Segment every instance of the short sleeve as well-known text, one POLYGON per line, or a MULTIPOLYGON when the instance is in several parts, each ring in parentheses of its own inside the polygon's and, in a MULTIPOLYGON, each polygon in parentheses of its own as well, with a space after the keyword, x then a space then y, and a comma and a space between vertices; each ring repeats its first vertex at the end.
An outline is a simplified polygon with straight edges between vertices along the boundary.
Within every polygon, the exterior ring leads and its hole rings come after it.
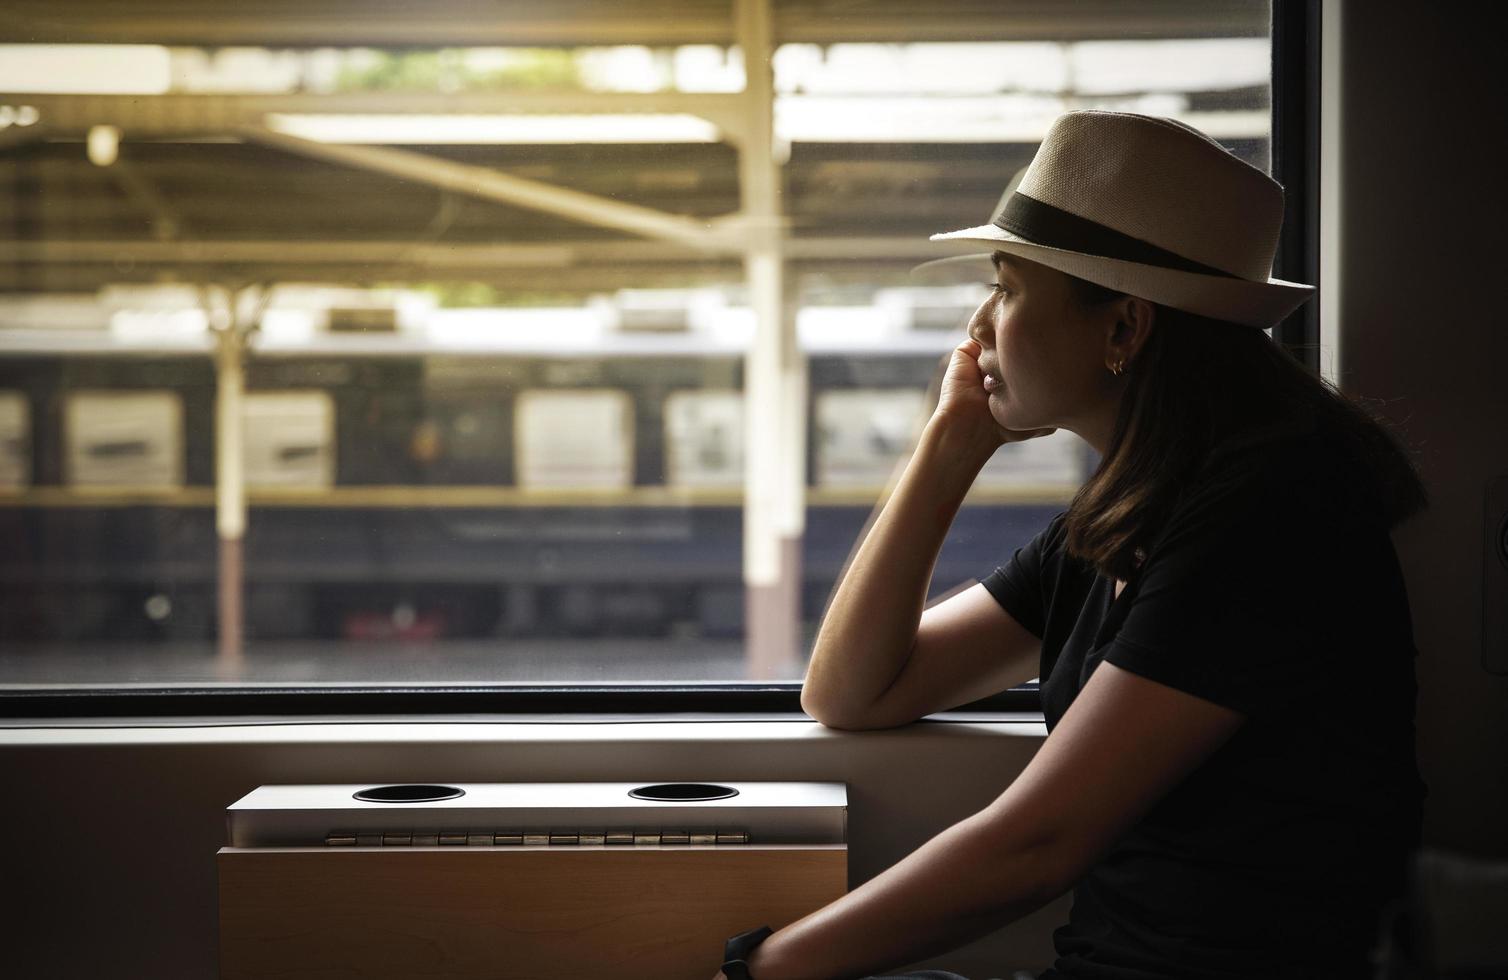
POLYGON ((1016 550, 1006 565, 998 567, 983 580, 984 587, 1013 618, 1040 640, 1045 632, 1047 599, 1043 573, 1046 556, 1058 540, 1066 514, 1065 510, 1055 516, 1049 524, 1026 544, 1016 550))
POLYGON ((1322 491, 1278 467, 1268 473, 1244 479, 1226 479, 1195 491, 1177 509, 1149 551, 1130 609, 1102 658, 1108 663, 1252 716, 1279 714, 1308 692, 1327 682, 1326 646, 1336 641, 1325 620, 1325 580, 1340 572, 1327 536, 1336 533, 1322 491))

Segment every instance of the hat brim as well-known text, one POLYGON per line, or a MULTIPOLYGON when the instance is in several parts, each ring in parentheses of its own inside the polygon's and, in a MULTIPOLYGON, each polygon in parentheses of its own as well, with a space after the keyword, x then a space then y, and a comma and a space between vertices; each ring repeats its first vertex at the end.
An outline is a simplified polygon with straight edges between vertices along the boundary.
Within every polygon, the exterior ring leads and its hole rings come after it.
POLYGON ((1194 273, 1050 247, 1028 241, 992 224, 929 236, 929 240, 969 246, 988 245, 991 252, 950 255, 919 264, 910 270, 912 276, 932 274, 981 263, 993 275, 991 251, 1002 251, 1124 293, 1205 316, 1267 329, 1279 323, 1316 292, 1314 286, 1271 278, 1264 282, 1194 273))

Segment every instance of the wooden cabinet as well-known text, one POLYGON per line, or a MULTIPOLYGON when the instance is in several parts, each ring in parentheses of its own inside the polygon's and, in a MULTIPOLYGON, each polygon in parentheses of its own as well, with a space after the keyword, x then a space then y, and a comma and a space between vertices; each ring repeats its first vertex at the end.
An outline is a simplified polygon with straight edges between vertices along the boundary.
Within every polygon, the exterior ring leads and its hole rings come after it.
MULTIPOLYGON (((369 809, 235 805, 230 816, 232 844, 218 851, 221 978, 251 978, 467 978, 499 980, 622 978, 626 980, 712 980, 727 937, 767 924, 776 930, 839 898, 847 891, 846 809, 779 797, 781 788, 813 784, 742 784, 748 806, 738 810, 722 800, 722 815, 748 824, 747 843, 711 843, 699 834, 686 843, 658 843, 660 826, 706 823, 710 805, 651 806, 640 813, 639 834, 590 838, 531 836, 442 833, 440 846, 415 846, 418 835, 378 834, 369 809), (285 827, 355 826, 356 834, 315 835, 307 846, 287 846, 285 827), (791 840, 800 826, 842 828, 832 840, 791 840), (354 839, 382 846, 329 846, 354 839)), ((473 828, 485 825, 481 809, 459 810, 453 801, 443 812, 452 827, 462 811, 473 828)), ((544 829, 547 821, 519 821, 523 807, 500 808, 498 821, 544 829)), ((548 822, 562 831, 569 813, 555 806, 548 822)), ((424 823, 426 814, 408 808, 398 820, 424 823)), ((546 784, 533 784, 536 802, 549 795, 546 784)), ((624 827, 626 810, 612 813, 613 826, 624 827)), ((284 786, 281 799, 286 800, 299 789, 284 786)))
POLYGON ((219 852, 221 978, 468 978, 506 980, 618 978, 711 980, 719 964, 724 939, 766 923, 778 929, 842 896, 847 890, 847 848, 841 844, 746 845, 725 848, 676 845, 621 847, 487 847, 223 848, 219 852))

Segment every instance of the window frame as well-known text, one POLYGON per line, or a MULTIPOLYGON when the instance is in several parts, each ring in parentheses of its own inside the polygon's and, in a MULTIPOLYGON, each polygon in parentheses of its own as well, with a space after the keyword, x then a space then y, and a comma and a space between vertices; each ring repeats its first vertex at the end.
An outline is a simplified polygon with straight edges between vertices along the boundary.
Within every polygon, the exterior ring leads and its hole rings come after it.
MULTIPOLYGON (((189 686, 129 689, 61 688, 44 691, 0 691, 0 719, 100 719, 104 718, 211 719, 268 715, 276 720, 392 717, 484 715, 540 716, 539 722, 600 722, 603 716, 678 716, 672 720, 792 720, 806 717, 800 706, 801 681, 645 684, 474 685, 420 688, 400 686, 206 688, 189 686)), ((1319 285, 1320 4, 1291 0, 1271 0, 1271 170, 1285 190, 1285 215, 1273 272, 1279 278, 1319 285)), ((1019 715, 1041 716, 1039 687, 1032 682, 939 714, 967 716, 967 720, 1022 720, 1019 715)), ((1274 338, 1318 375, 1319 306, 1311 301, 1273 329, 1274 338)))
MULTIPOLYGON (((1285 189, 1285 213, 1272 275, 1283 280, 1312 284, 1321 289, 1319 255, 1320 191, 1320 65, 1322 4, 1290 0, 1271 0, 1271 149, 1272 175, 1285 189)), ((1319 372, 1320 303, 1310 300, 1273 329, 1273 337, 1318 376, 1319 372)))

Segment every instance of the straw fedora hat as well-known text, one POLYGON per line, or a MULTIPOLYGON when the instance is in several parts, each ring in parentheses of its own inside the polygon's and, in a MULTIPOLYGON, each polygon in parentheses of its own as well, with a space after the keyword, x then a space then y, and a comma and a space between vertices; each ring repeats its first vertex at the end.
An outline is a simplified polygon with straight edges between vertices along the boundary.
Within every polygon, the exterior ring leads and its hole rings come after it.
MULTIPOLYGON (((1264 328, 1273 327, 1314 293, 1314 286, 1275 279, 1270 275, 1283 215, 1283 188, 1267 174, 1243 161, 1197 129, 1171 119, 1129 113, 1085 110, 1066 113, 1055 120, 1015 189, 1008 188, 989 224, 929 236, 932 241, 988 246, 1130 295, 1209 317, 1264 328)), ((989 261, 989 253, 976 253, 923 262, 914 273, 953 263, 989 261)))

